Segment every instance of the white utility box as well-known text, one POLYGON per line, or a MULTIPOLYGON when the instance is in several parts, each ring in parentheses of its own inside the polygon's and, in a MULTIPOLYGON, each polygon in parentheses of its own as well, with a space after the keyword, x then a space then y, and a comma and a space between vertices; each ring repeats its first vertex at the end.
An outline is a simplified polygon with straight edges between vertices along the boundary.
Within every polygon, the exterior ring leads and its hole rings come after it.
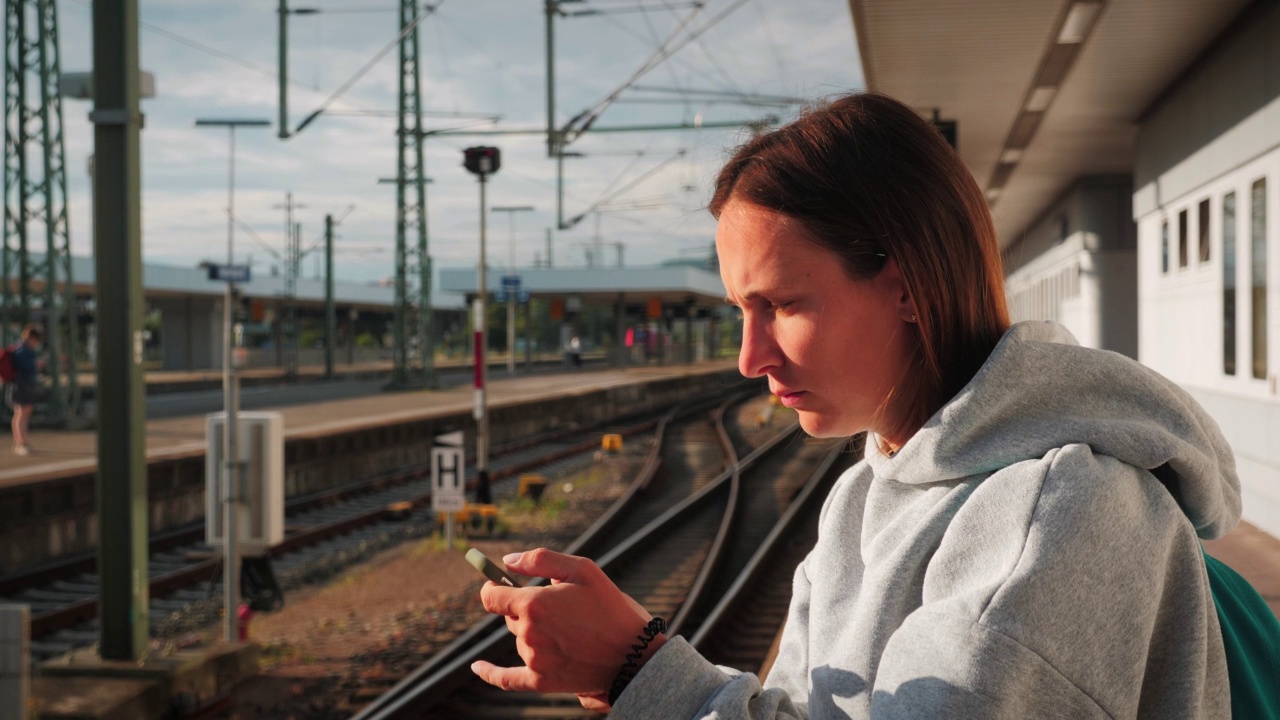
MULTIPOLYGON (((246 556, 261 555, 284 539, 284 422, 281 414, 266 412, 242 412, 237 414, 237 450, 241 463, 240 511, 237 517, 238 553, 246 556)), ((206 457, 206 542, 217 549, 223 546, 223 498, 225 413, 213 413, 206 417, 207 452, 206 457)))

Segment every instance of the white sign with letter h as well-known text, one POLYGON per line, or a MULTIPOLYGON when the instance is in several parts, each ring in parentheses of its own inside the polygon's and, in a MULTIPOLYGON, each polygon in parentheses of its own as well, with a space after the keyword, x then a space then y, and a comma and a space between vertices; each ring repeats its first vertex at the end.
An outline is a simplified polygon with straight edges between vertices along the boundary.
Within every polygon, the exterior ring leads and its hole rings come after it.
POLYGON ((437 512, 457 512, 465 507, 465 455, 463 447, 463 433, 459 431, 435 436, 435 446, 432 451, 432 509, 437 512))

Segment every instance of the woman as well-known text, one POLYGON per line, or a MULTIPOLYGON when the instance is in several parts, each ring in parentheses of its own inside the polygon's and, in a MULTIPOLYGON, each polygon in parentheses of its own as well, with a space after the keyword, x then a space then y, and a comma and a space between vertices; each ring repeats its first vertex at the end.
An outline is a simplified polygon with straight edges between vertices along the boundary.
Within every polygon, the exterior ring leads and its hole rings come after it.
POLYGON ((1220 537, 1239 519, 1239 487, 1230 450, 1211 418, 1179 387, 1123 356, 1078 347, 1067 331, 1051 323, 1008 324, 997 238, 983 196, 957 155, 915 111, 883 96, 853 94, 743 145, 720 173, 710 210, 719 220, 716 241, 725 288, 744 316, 740 372, 764 378, 810 434, 827 438, 868 431, 866 458, 842 475, 824 505, 817 545, 796 572, 791 606, 778 657, 763 688, 755 677, 712 666, 682 639, 657 636, 643 652, 641 671, 624 688, 612 687, 626 651, 651 618, 586 560, 538 550, 506 558, 510 570, 560 581, 548 588, 483 588, 484 607, 506 616, 526 668, 472 667, 482 678, 503 688, 577 692, 589 708, 612 707, 614 718, 1026 718, 1228 717, 1229 689, 1222 641, 1197 537, 1220 537))
POLYGON ((42 333, 36 325, 28 325, 22 331, 19 342, 12 348, 12 361, 17 378, 6 387, 7 401, 13 411, 11 426, 13 437, 15 455, 26 456, 31 453, 31 447, 28 441, 30 421, 34 411, 34 405, 39 400, 40 392, 38 373, 42 364, 39 357, 42 341, 42 333))

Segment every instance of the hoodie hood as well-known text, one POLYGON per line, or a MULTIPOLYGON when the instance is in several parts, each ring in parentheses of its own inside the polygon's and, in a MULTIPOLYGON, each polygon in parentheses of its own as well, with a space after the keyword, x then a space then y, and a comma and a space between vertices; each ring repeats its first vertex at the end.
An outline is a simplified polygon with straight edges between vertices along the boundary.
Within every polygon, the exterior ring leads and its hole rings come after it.
POLYGON ((891 457, 881 452, 874 438, 866 443, 867 461, 877 477, 912 484, 940 482, 989 473, 1021 461, 1042 458, 1053 449, 1073 444, 1085 444, 1095 452, 1153 472, 1170 491, 1202 539, 1218 538, 1234 527, 1240 516, 1240 491, 1232 450, 1209 414, 1178 385, 1140 364, 1117 353, 1080 347, 1065 327, 1049 322, 1017 323, 1006 333, 974 378, 891 457))

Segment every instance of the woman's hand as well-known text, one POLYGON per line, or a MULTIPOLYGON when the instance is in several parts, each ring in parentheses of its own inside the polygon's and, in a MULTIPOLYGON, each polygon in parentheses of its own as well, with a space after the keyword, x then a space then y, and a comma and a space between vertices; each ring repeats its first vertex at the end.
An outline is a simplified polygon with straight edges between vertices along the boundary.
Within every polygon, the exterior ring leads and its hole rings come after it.
MULTIPOLYGON (((506 616, 506 625, 516 637, 516 645, 525 667, 503 668, 484 661, 473 663, 472 670, 485 681, 502 689, 541 692, 571 692, 579 695, 584 707, 606 710, 609 689, 638 635, 653 617, 635 601, 619 589, 591 560, 538 549, 504 557, 508 569, 524 575, 550 578, 551 586, 513 589, 489 582, 481 590, 481 600, 488 611, 506 616)), ((645 651, 641 664, 666 641, 661 635, 645 651)))

